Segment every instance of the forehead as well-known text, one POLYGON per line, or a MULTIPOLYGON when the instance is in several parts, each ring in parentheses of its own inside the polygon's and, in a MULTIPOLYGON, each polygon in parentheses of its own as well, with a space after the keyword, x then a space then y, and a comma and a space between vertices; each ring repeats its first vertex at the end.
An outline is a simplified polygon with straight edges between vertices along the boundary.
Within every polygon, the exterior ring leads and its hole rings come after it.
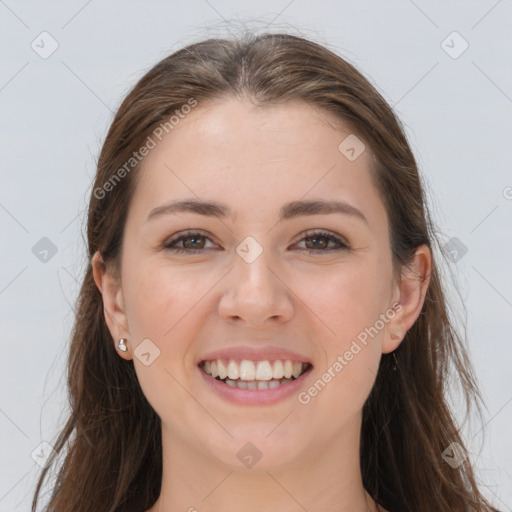
POLYGON ((370 175, 373 156, 368 145, 358 157, 350 159, 339 149, 344 140, 353 141, 354 135, 349 127, 330 113, 297 101, 262 107, 258 107, 249 101, 231 98, 200 103, 179 121, 156 145, 142 161, 139 179, 132 206, 134 216, 146 218, 152 209, 173 200, 193 197, 230 204, 238 219, 253 218, 256 212, 269 217, 276 216, 284 203, 301 199, 345 200, 364 212, 369 221, 377 221, 386 213, 370 175))

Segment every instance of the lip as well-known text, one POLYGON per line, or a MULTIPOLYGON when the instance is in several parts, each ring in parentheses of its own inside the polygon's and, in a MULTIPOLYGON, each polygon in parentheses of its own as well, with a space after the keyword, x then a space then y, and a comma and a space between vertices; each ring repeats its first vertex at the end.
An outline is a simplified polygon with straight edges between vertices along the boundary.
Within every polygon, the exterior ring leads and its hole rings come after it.
POLYGON ((251 390, 238 388, 229 386, 207 374, 199 367, 197 367, 204 380, 217 395, 230 402, 240 405, 270 405, 285 399, 292 395, 296 395, 311 373, 313 366, 310 365, 308 369, 299 377, 287 383, 281 385, 275 388, 258 390, 251 390))
POLYGON ((270 361, 279 359, 284 360, 288 360, 311 364, 310 358, 295 352, 272 346, 259 347, 241 346, 237 346, 229 348, 216 350, 201 356, 196 362, 196 366, 204 361, 208 360, 225 359, 261 361, 266 360, 270 361))

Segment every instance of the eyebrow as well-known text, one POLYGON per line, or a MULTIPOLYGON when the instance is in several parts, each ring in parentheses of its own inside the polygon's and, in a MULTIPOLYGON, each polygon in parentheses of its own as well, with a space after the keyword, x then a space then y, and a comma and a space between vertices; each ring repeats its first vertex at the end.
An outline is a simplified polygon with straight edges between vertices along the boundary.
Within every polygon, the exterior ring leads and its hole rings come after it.
MULTIPOLYGON (((283 205, 280 211, 280 220, 285 220, 301 216, 328 214, 340 214, 349 215, 359 219, 368 224, 368 220, 362 212, 355 207, 344 201, 336 200, 301 200, 287 203, 283 205)), ((205 216, 220 218, 234 217, 234 212, 227 205, 213 201, 204 201, 193 199, 186 199, 172 202, 152 209, 148 216, 146 222, 159 216, 187 212, 205 216)))

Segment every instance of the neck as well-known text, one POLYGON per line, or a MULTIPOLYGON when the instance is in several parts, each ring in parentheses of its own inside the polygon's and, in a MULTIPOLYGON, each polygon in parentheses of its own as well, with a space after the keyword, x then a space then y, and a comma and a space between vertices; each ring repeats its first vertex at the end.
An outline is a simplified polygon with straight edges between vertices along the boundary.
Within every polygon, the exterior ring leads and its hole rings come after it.
POLYGON ((181 442, 162 424, 163 469, 161 494, 154 507, 147 512, 185 511, 190 512, 227 512, 231 511, 258 512, 262 510, 280 510, 284 512, 302 510, 313 512, 329 510, 339 512, 377 512, 379 509, 363 487, 359 461, 359 424, 354 424, 349 432, 340 433, 336 441, 316 446, 314 450, 301 452, 301 456, 290 463, 273 467, 264 466, 264 457, 250 469, 225 465, 202 450, 181 442))

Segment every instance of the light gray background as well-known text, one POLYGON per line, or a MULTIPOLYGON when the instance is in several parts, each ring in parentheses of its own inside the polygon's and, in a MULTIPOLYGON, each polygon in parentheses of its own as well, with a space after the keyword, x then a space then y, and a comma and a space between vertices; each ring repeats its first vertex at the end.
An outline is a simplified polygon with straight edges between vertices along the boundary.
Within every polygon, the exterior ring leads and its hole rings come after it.
POLYGON ((512 123, 512 2, 508 0, 431 2, 425 0, 375 1, 263 1, 193 0, 184 3, 157 1, 0 1, 0 50, 1 166, 0 215, 2 258, 0 269, 1 347, 0 368, 0 512, 28 510, 39 467, 30 455, 42 441, 51 441, 65 416, 65 386, 64 369, 69 334, 73 319, 72 307, 85 261, 84 213, 98 151, 115 110, 130 87, 146 71, 171 51, 207 36, 225 35, 241 25, 262 30, 290 30, 324 43, 357 66, 395 108, 403 123, 429 189, 430 203, 445 242, 456 236, 468 250, 452 267, 461 288, 467 315, 469 348, 487 408, 484 412, 485 430, 476 422, 467 424, 463 432, 480 478, 489 485, 485 493, 502 511, 512 511, 512 388, 511 384, 512 248, 512 175, 510 171, 512 123), (40 32, 48 31, 60 46, 45 60, 31 48, 32 41, 42 47, 40 32), (44 263, 31 250, 42 237, 49 237, 58 252, 44 263), (455 30, 470 46, 457 58, 464 42, 453 35, 443 42, 455 30))

